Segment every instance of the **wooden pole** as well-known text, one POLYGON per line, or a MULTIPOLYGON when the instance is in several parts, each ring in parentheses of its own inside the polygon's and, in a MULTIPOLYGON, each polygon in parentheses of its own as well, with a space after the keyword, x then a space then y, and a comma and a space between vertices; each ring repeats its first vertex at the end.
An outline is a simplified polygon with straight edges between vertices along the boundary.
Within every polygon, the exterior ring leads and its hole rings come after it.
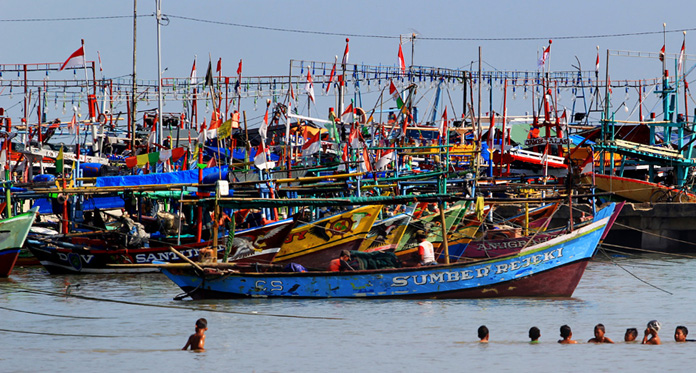
POLYGON ((445 263, 450 265, 449 248, 448 250, 447 228, 444 210, 446 209, 443 202, 439 200, 438 206, 440 213, 441 224, 442 234, 442 239, 443 251, 445 258, 445 263))
POLYGON ((202 272, 203 272, 203 268, 201 266, 194 262, 190 259, 177 250, 170 246, 169 249, 173 252, 183 260, 194 266, 196 268, 202 272))

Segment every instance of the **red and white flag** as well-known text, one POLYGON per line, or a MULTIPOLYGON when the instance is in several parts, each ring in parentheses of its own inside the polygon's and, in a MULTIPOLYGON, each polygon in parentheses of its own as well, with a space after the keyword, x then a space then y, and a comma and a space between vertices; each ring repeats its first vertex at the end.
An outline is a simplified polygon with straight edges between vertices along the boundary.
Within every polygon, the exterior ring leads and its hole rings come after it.
POLYGON ((265 142, 267 138, 268 122, 268 108, 267 106, 263 121, 260 127, 259 128, 259 134, 262 138, 262 142, 265 142))
POLYGON ((199 144, 205 144, 205 143, 207 140, 206 119, 204 117, 204 120, 199 130, 198 141, 199 144))
POLYGON ((344 66, 347 64, 349 56, 349 40, 350 39, 346 38, 346 45, 342 61, 342 65, 344 66))
POLYGON ((595 71, 595 75, 597 76, 599 75, 600 63, 600 59, 599 52, 598 50, 596 58, 595 71))
POLYGON ((190 75, 190 83, 194 86, 197 82, 196 62, 196 61, 195 57, 194 60, 192 68, 190 75))
POLYGON ((84 67, 85 62, 84 53, 84 48, 82 45, 80 48, 70 55, 66 61, 62 65, 59 71, 61 71, 66 68, 84 67))
POLYGON ((336 69, 336 61, 333 65, 327 84, 326 93, 328 93, 333 83, 335 77, 336 69))
POLYGON ((100 53, 101 52, 97 51, 98 56, 99 68, 100 72, 103 72, 102 63, 100 55, 100 53))
POLYGON ((398 57, 399 67, 401 71, 402 74, 405 74, 405 70, 406 70, 404 57, 402 49, 402 45, 401 43, 399 44, 398 57))
POLYGON ((348 139, 348 144, 349 144, 351 148, 359 148, 360 144, 360 138, 358 129, 354 127, 354 128, 351 129, 348 139))
POLYGON ((677 74, 678 76, 681 75, 682 71, 683 64, 685 53, 685 39, 684 39, 680 52, 678 62, 678 70, 677 74))
POLYGON ((309 156, 318 152, 321 150, 321 142, 320 138, 321 132, 317 131, 315 135, 304 143, 302 147, 302 156, 304 157, 309 156))
POLYGON ((354 110, 353 108, 353 104, 351 103, 341 115, 341 121, 345 123, 352 123, 354 120, 353 114, 354 110))
POLYGON ((665 46, 663 43, 663 46, 660 51, 659 56, 660 61, 664 61, 665 53, 665 46))
POLYGON ((446 105, 443 114, 441 118, 441 122, 439 126, 439 130, 440 138, 444 140, 447 132, 447 124, 448 120, 447 115, 447 108, 446 105))
POLYGON ((267 165, 267 159, 266 152, 267 148, 265 146, 264 142, 262 141, 256 150, 256 154, 254 158, 254 163, 257 168, 261 169, 265 169, 267 165))
POLYGON ((541 69, 543 69, 545 65, 545 63, 548 58, 550 51, 550 46, 552 42, 553 41, 549 40, 549 44, 543 52, 538 62, 538 67, 541 69))
POLYGON ((69 133, 71 134, 75 134, 77 125, 76 116, 74 113, 73 116, 68 126, 69 133))
POLYGON ((364 147, 362 154, 362 160, 360 163, 360 171, 363 172, 369 172, 373 171, 371 163, 370 164, 369 153, 367 147, 364 147))
POLYGON ((389 150, 386 150, 379 159, 376 164, 375 167, 377 171, 382 171, 386 170, 388 166, 395 158, 395 153, 393 149, 389 150))
POLYGON ((305 90, 308 94, 311 101, 314 102, 314 97, 313 80, 311 76, 311 72, 309 68, 308 69, 307 78, 307 82, 305 86, 305 90))

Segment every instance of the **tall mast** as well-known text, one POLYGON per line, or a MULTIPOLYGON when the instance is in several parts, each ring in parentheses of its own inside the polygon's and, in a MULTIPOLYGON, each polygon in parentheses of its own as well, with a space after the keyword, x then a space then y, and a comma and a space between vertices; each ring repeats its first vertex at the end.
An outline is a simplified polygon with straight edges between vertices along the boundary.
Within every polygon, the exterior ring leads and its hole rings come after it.
POLYGON ((161 37, 160 33, 162 16, 161 11, 161 0, 155 0, 156 4, 157 37, 158 73, 158 115, 156 119, 157 121, 157 138, 158 144, 162 144, 163 140, 162 127, 162 119, 163 113, 162 109, 163 105, 162 92, 162 77, 161 54, 161 37))

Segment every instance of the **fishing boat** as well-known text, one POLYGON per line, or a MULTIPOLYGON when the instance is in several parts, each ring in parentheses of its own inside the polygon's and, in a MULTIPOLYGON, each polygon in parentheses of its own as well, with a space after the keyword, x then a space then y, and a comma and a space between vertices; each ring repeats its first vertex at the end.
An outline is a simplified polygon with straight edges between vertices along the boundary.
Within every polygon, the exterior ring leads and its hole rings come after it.
POLYGON ((36 217, 37 209, 33 209, 28 212, 6 219, 0 221, 0 277, 8 277, 13 269, 19 255, 20 250, 26 239, 30 229, 36 217))
POLYGON ((615 205, 611 204, 598 212, 590 224, 542 243, 532 245, 513 255, 473 262, 461 262, 418 267, 381 269, 344 272, 283 272, 243 273, 231 267, 212 267, 200 269, 189 267, 161 267, 162 272, 194 299, 266 297, 309 298, 407 298, 423 299, 514 297, 571 297, 583 274, 587 264, 595 253, 601 238, 608 227, 615 205))
POLYGON ((314 221, 308 221, 292 230, 285 240, 274 260, 275 264, 284 264, 295 263, 310 268, 325 268, 331 260, 337 257, 342 250, 357 250, 367 235, 382 209, 382 205, 374 205, 361 207, 314 221))
POLYGON ((611 192, 630 201, 655 203, 662 202, 696 202, 696 195, 687 190, 676 187, 670 187, 662 184, 641 180, 619 176, 598 174, 583 175, 583 182, 590 184, 594 181, 594 185, 599 189, 604 191, 611 192))

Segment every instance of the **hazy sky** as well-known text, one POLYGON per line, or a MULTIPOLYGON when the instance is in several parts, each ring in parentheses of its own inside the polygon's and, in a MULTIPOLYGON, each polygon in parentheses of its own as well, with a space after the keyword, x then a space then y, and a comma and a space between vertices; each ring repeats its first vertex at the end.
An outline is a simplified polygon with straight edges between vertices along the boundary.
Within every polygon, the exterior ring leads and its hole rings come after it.
MULTIPOLYGON (((415 65, 467 68, 478 59, 478 47, 482 46, 484 70, 536 70, 538 51, 553 38, 550 61, 552 70, 573 70, 578 58, 586 70, 594 70, 596 46, 600 47, 602 77, 604 76, 606 49, 658 52, 663 43, 662 24, 666 22, 668 31, 688 29, 686 47, 689 54, 691 34, 696 35, 693 19, 696 3, 689 1, 493 1, 358 1, 343 2, 321 1, 162 1, 162 13, 169 16, 169 24, 162 27, 162 64, 165 77, 185 77, 189 75, 194 55, 198 55, 198 76, 203 77, 209 53, 214 63, 221 57, 223 62, 223 74, 233 76, 240 58, 244 60, 244 75, 287 75, 289 59, 333 61, 335 55, 341 56, 345 45, 345 34, 350 34, 350 63, 395 65, 399 36, 417 32, 414 61, 415 65), (302 30, 307 32, 276 31, 257 27, 302 30), (599 37, 599 35, 633 34, 624 36, 599 37), (433 40, 470 38, 479 40, 433 40), (181 17, 189 17, 210 22, 189 20, 181 17)), ((133 16, 133 2, 125 0, 24 0, 4 2, 0 20, 2 48, 0 63, 62 62, 80 46, 80 39, 85 39, 88 60, 95 60, 100 51, 105 77, 129 75, 132 69, 133 17, 78 20, 88 17, 133 16), (55 19, 77 17, 73 20, 20 21, 31 19, 55 19)), ((155 1, 138 0, 138 79, 157 79, 156 44, 155 1)), ((617 58, 611 60, 610 72, 613 80, 653 78, 659 76, 661 65, 658 59, 617 58)), ((667 33, 667 53, 678 53, 682 40, 681 31, 667 33)), ((71 79, 72 72, 51 72, 52 79, 71 79)), ((0 106, 10 107, 18 98, 8 101, 6 89, 1 95, 0 106)), ((410 44, 404 44, 407 64, 411 57, 410 44)), ((21 115, 16 108, 8 112, 13 116, 21 115)), ((696 60, 685 63, 688 70, 696 60)))

